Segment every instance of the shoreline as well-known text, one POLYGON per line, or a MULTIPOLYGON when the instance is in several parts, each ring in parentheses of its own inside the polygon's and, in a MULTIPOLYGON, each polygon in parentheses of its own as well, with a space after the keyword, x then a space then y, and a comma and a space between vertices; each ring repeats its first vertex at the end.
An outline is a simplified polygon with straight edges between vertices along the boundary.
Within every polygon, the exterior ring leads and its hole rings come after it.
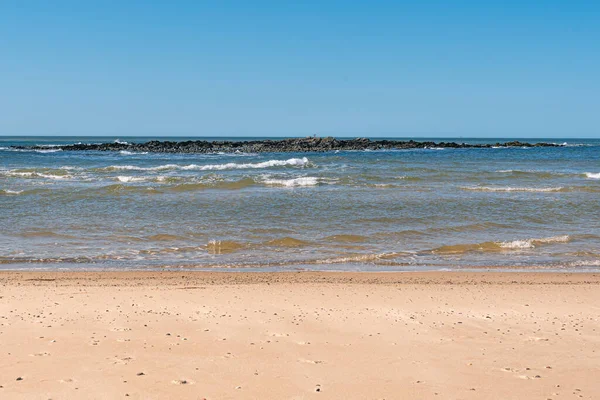
POLYGON ((435 284, 439 285, 456 284, 497 284, 501 285, 518 284, 540 285, 545 284, 581 284, 600 285, 600 272, 517 272, 508 270, 467 272, 461 271, 425 271, 421 272, 405 271, 297 271, 253 272, 169 270, 161 271, 146 271, 142 270, 124 271, 71 271, 0 270, 0 285, 16 282, 52 282, 65 283, 74 282, 94 285, 106 282, 127 284, 129 280, 138 280, 142 284, 152 285, 158 283, 169 285, 180 285, 190 281, 210 285, 295 283, 300 284, 322 283, 331 284, 384 284, 388 285, 405 284, 435 284))

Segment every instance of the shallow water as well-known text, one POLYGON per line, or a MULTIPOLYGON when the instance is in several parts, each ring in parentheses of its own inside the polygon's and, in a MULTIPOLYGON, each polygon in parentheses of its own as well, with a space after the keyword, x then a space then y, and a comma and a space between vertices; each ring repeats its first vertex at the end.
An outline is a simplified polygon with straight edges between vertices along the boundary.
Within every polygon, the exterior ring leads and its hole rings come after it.
MULTIPOLYGON (((535 270, 600 270, 600 140, 540 140, 560 143, 567 142, 567 146, 554 148, 436 149, 375 152, 227 154, 194 155, 55 151, 51 145, 80 142, 89 143, 113 141, 118 138, 0 138, 0 269, 79 269, 178 268, 251 270, 421 270, 493 268, 535 270), (49 144, 47 149, 39 151, 13 151, 9 145, 49 144)), ((453 139, 459 142, 494 143, 503 139, 453 139)), ((123 141, 144 142, 151 138, 119 138, 123 141)))

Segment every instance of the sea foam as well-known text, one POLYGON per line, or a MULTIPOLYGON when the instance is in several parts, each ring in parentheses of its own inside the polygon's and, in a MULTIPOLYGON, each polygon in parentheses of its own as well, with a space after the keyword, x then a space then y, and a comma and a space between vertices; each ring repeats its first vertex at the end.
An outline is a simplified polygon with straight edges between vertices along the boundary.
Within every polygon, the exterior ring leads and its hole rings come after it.
POLYGON ((246 169, 258 169, 274 167, 289 166, 303 167, 309 164, 309 160, 305 157, 301 158, 294 158, 286 160, 272 160, 256 163, 235 163, 215 164, 199 165, 195 164, 185 165, 169 164, 152 167, 143 167, 131 165, 119 165, 106 167, 105 170, 125 170, 148 171, 177 170, 196 170, 200 171, 217 170, 246 169))
POLYGON ((600 173, 596 173, 586 172, 585 174, 587 178, 592 179, 600 179, 600 173))
POLYGON ((497 192, 559 192, 563 190, 563 187, 549 187, 543 188, 521 187, 494 187, 478 186, 464 187, 464 186, 460 189, 474 191, 497 192))
POLYGON ((144 178, 144 177, 122 176, 117 176, 117 180, 121 182, 127 183, 128 182, 142 182, 148 179, 144 178))
POLYGON ((551 237, 545 238, 535 238, 522 240, 518 240, 506 242, 499 242, 498 244, 501 248, 512 249, 519 249, 534 248, 538 245, 542 244, 557 243, 565 243, 570 241, 570 235, 562 235, 560 236, 551 237))
POLYGON ((0 194, 9 195, 18 195, 24 192, 22 191, 24 190, 15 190, 3 189, 5 190, 0 190, 0 194))
POLYGON ((263 182, 268 185, 289 187, 312 186, 316 186, 319 182, 319 178, 315 177, 299 177, 301 178, 287 179, 267 179, 263 182))
POLYGON ((73 176, 68 174, 62 175, 57 175, 47 174, 39 172, 31 172, 7 171, 2 173, 4 175, 18 177, 41 178, 60 180, 73 178, 73 176))

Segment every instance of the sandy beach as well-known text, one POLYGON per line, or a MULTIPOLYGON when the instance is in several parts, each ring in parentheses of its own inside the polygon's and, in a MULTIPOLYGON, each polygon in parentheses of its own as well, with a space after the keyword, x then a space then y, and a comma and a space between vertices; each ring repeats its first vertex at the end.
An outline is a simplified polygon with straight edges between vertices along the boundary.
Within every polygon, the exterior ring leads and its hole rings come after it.
POLYGON ((150 272, 0 272, 0 399, 108 399, 121 398, 244 399, 401 399, 549 399, 600 398, 600 274, 502 273, 256 273, 150 272))

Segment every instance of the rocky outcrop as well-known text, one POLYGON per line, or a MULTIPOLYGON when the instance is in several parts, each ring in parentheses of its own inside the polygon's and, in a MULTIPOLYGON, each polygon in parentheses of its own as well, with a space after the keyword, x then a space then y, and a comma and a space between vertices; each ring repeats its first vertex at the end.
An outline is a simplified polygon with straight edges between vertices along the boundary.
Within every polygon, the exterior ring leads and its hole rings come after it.
MULTIPOLYGON (((316 152, 339 151, 413 149, 438 148, 481 148, 504 147, 558 147, 559 145, 551 143, 526 143, 518 141, 490 144, 470 144, 451 142, 384 140, 371 140, 367 138, 345 139, 337 139, 333 137, 308 137, 276 140, 228 141, 215 141, 193 140, 178 142, 153 140, 145 143, 125 143, 121 142, 94 144, 75 144, 52 147, 68 151, 121 151, 142 152, 189 153, 245 152, 252 153, 275 152, 316 152)), ((48 148, 43 146, 13 146, 19 149, 43 149, 48 148)))

